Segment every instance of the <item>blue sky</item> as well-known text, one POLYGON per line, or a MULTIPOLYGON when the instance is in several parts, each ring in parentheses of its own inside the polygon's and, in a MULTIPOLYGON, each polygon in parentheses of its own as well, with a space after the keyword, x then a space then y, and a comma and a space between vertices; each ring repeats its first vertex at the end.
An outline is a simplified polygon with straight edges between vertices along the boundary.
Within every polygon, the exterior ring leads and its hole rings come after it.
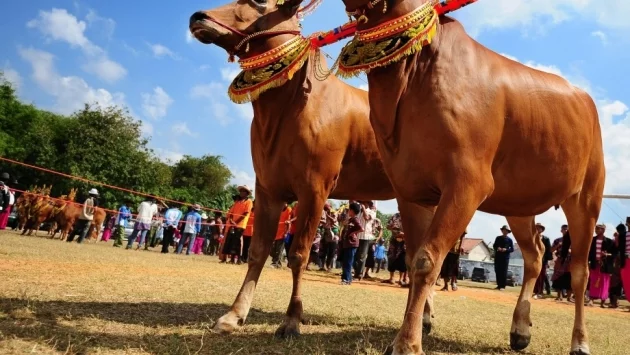
MULTIPOLYGON (((164 159, 176 160, 184 154, 199 156, 205 154, 221 154, 235 175, 234 182, 254 185, 249 143, 249 127, 252 115, 250 105, 233 105, 226 96, 227 85, 239 69, 235 64, 227 64, 225 51, 190 40, 187 34, 188 18, 194 11, 222 5, 225 1, 93 1, 34 0, 25 2, 5 1, 0 6, 1 13, 8 14, 0 24, 0 68, 18 88, 19 96, 26 101, 57 112, 70 113, 87 102, 126 105, 136 118, 143 121, 146 135, 151 137, 151 146, 164 159)), ((480 0, 476 3, 459 11, 456 16, 476 39, 489 48, 533 67, 563 76, 576 85, 588 90, 598 103, 604 136, 608 177, 606 193, 630 194, 630 93, 627 88, 630 71, 630 20, 630 0, 606 0, 606 7, 596 0, 480 0)), ((325 0, 321 7, 303 22, 305 34, 330 29, 347 21, 341 0, 325 0)), ((491 239, 504 222, 504 218, 478 213, 469 227, 470 236, 491 239)), ((629 214, 630 204, 617 200, 607 200, 600 219, 612 226, 629 214)), ((538 219, 548 225, 549 235, 555 236, 565 217, 559 212, 547 212, 538 219)), ((396 211, 396 202, 381 202, 379 206, 385 212, 396 211)), ((324 49, 333 56, 339 53, 341 43, 324 49)), ((362 79, 349 81, 355 86, 366 86, 362 79)))

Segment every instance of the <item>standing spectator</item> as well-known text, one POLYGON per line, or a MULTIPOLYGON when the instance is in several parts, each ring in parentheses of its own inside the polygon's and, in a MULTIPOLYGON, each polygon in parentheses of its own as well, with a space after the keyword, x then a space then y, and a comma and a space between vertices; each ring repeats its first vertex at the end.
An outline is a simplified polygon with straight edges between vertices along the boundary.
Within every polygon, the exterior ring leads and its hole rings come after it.
POLYGON ((169 248, 174 241, 174 235, 182 218, 183 214, 177 206, 173 207, 168 209, 167 210, 164 215, 164 227, 162 247, 161 253, 169 253, 169 248))
POLYGON ((131 249, 139 233, 140 237, 139 243, 136 250, 139 250, 145 241, 148 232, 151 228, 153 217, 157 215, 158 211, 158 207, 155 203, 156 199, 152 196, 141 203, 138 209, 138 213, 132 234, 130 235, 126 249, 131 249))
POLYGON ((211 230, 212 235, 211 237, 210 244, 208 252, 208 255, 220 255, 220 243, 221 237, 223 233, 223 228, 222 211, 214 211, 214 223, 211 230))
POLYGON ((593 300, 598 299, 601 301, 601 307, 604 308, 604 305, 609 296, 610 280, 612 274, 615 255, 615 248, 613 240, 605 237, 606 226, 602 224, 596 225, 596 235, 593 239, 589 254, 589 266, 590 270, 589 283, 589 300, 588 305, 593 307, 593 300))
POLYGON ((12 190, 6 185, 5 181, 9 181, 9 173, 3 173, 1 177, 3 181, 0 181, 0 230, 5 230, 7 226, 8 220, 12 209, 15 202, 15 196, 12 190))
POLYGON ((621 238, 626 235, 626 229, 623 224, 619 224, 616 229, 618 231, 614 233, 614 245, 617 252, 613 264, 613 272, 611 278, 609 292, 610 304, 610 308, 618 308, 619 304, 618 301, 622 295, 622 283, 620 274, 621 266, 621 249, 619 248, 620 244, 621 238))
POLYGON ((534 289, 534 299, 543 299, 543 290, 547 287, 547 293, 549 296, 550 292, 549 282, 547 276, 547 268, 548 264, 553 258, 551 248, 551 243, 549 238, 542 233, 546 230, 544 225, 537 223, 536 226, 537 233, 537 237, 541 239, 544 247, 544 251, 542 261, 542 266, 541 271, 536 281, 534 289))
POLYGON ((194 246, 196 236, 199 232, 201 228, 201 216, 198 211, 201 209, 200 205, 196 204, 192 206, 192 208, 186 215, 184 218, 184 223, 182 236, 178 244, 177 250, 177 254, 181 254, 183 248, 188 240, 188 245, 186 251, 186 255, 190 255, 190 253, 194 246))
POLYGON ((359 246, 356 253, 357 254, 355 259, 354 268, 355 277, 361 282, 365 268, 370 244, 374 241, 375 237, 373 233, 373 222, 376 218, 376 211, 373 209, 374 201, 361 202, 361 210, 358 219, 361 223, 364 232, 359 233, 359 246))
POLYGON ((555 257, 554 268, 554 272, 552 276, 552 288, 557 291, 558 294, 556 300, 561 302, 564 294, 566 291, 567 301, 571 301, 571 281, 570 264, 571 256, 570 245, 566 248, 564 247, 565 241, 570 241, 570 237, 568 227, 567 225, 562 225, 561 229, 562 237, 555 239, 552 245, 552 252, 555 257))
POLYGON ((319 271, 330 271, 334 265, 334 260, 338 246, 338 224, 337 217, 332 209, 330 204, 327 202, 324 207, 322 218, 323 222, 322 240, 321 243, 323 251, 322 254, 322 267, 319 271))
MULTIPOLYGON (((280 215, 279 223, 277 231, 271 252, 272 262, 271 266, 277 268, 281 268, 281 260, 283 248, 285 244, 285 238, 287 234, 290 223, 292 209, 291 209, 286 202, 280 215)), ((287 265, 290 267, 290 264, 287 265)))
POLYGON ((375 249, 375 253, 376 271, 377 275, 380 271, 380 269, 384 267, 384 265, 386 257, 386 248, 384 239, 380 238, 378 242, 375 249))
POLYGON ((507 276, 510 254, 514 251, 513 242, 508 235, 512 232, 507 225, 506 225, 501 228, 502 235, 497 237, 493 245, 493 248, 495 252, 495 269, 497 284, 497 289, 501 291, 505 289, 507 280, 507 276))
POLYGON ((123 240, 125 236, 125 229, 129 220, 131 217, 131 210, 127 207, 128 201, 125 201, 119 210, 116 222, 116 228, 114 232, 114 242, 113 247, 121 247, 123 244, 123 240))
POLYGON ((343 263, 341 279, 341 285, 350 285, 353 279, 352 274, 352 267, 355 255, 359 246, 360 242, 358 238, 358 234, 364 231, 364 230, 357 216, 361 211, 361 205, 354 203, 349 206, 349 212, 348 210, 349 217, 342 239, 342 245, 343 263))
POLYGON ((207 219, 208 217, 206 213, 202 213, 201 218, 200 227, 196 235, 196 238, 194 238, 194 243, 192 247, 192 252, 197 255, 201 254, 203 250, 203 246, 205 242, 205 236, 204 231, 207 227, 206 228, 207 223, 207 219))
POLYGON ((382 282, 385 283, 394 284, 395 271, 399 271, 399 279, 398 283, 402 286, 406 286, 406 276, 407 270, 405 258, 406 258, 406 247, 404 239, 404 232, 401 231, 391 238, 388 253, 388 270, 390 273, 390 278, 382 282))
MULTIPOLYGON (((299 202, 296 202, 293 207, 290 207, 290 216, 289 220, 284 222, 287 226, 287 230, 285 233, 284 244, 285 254, 288 260, 287 261, 288 267, 290 267, 289 253, 293 240, 296 230, 298 211, 299 202)), ((282 216, 281 218, 281 224, 282 222, 282 216)))
POLYGON ((108 213, 106 216, 105 221, 106 221, 104 229, 102 236, 101 241, 105 242, 109 241, 111 235, 116 223, 116 216, 113 214, 108 213))
POLYGON ((223 256, 222 262, 226 262, 227 256, 230 255, 230 262, 234 264, 236 260, 240 265, 241 262, 239 258, 242 252, 242 236, 248 224, 253 205, 253 202, 250 197, 252 191, 246 186, 238 186, 239 195, 228 212, 227 219, 227 225, 225 233, 225 240, 222 252, 223 256))
POLYGON ((83 206, 81 214, 76 222, 73 230, 68 237, 67 242, 72 242, 75 236, 79 234, 79 240, 78 238, 77 243, 81 244, 89 232, 94 216, 95 209, 98 205, 98 193, 97 189, 93 188, 89 192, 88 198, 83 202, 83 206))
POLYGON ((145 245, 144 250, 148 250, 149 246, 153 248, 160 242, 163 237, 162 233, 160 231, 162 227, 163 223, 163 213, 165 212, 164 207, 160 206, 157 213, 156 218, 153 219, 151 223, 151 228, 149 232, 149 236, 145 245))
MULTIPOLYGON (((620 254, 620 275, 622 282, 623 288, 626 295, 626 298, 630 298, 630 231, 626 231, 624 239, 624 234, 620 234, 619 245, 618 249, 620 254)), ((626 223, 626 227, 630 227, 630 217, 627 217, 626 223)))
POLYGON ((457 291, 457 279, 459 271, 459 262, 460 256, 463 252, 462 248, 462 244, 463 240, 467 233, 466 230, 449 251, 442 265, 440 275, 444 281, 444 285, 441 291, 448 291, 448 285, 450 280, 452 291, 457 291))
MULTIPOLYGON (((371 240, 368 247, 368 252, 366 261, 365 266, 365 272, 363 276, 364 279, 371 279, 370 272, 371 271, 373 272, 376 265, 375 256, 376 246, 378 241, 381 240, 383 231, 382 230, 382 225, 379 219, 375 217, 372 221, 372 231, 375 239, 371 240)), ((370 208, 376 211, 376 203, 370 208)))
POLYGON ((249 219, 247 225, 243 234, 243 245, 241 257, 242 262, 247 263, 248 261, 249 250, 251 243, 254 231, 254 227, 255 213, 254 214, 255 201, 252 201, 252 208, 249 219))

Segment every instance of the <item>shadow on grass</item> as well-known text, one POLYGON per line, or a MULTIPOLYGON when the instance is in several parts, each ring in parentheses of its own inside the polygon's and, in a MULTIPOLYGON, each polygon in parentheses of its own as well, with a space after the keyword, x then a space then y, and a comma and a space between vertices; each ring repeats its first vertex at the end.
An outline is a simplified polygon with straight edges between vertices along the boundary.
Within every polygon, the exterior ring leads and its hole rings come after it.
MULTIPOLYGON (((219 335, 208 330, 213 321, 228 309, 224 304, 126 303, 46 301, 0 298, 0 311, 6 314, 0 317, 0 333, 4 339, 18 339, 37 343, 65 353, 82 354, 100 349, 119 350, 141 349, 152 354, 375 354, 381 354, 394 338, 397 332, 396 328, 371 325, 353 326, 344 325, 343 320, 324 317, 310 317, 313 325, 301 328, 308 333, 294 340, 281 340, 274 338, 273 333, 284 317, 283 313, 262 311, 253 309, 244 328, 231 335, 219 335), (90 318, 108 322, 102 331, 93 329, 104 324, 100 321, 89 326, 90 318), (142 325, 146 327, 138 335, 138 328, 129 325, 142 325)), ((424 338, 424 346, 428 353, 439 352, 445 354, 475 353, 480 354, 505 353, 506 348, 492 347, 479 342, 466 343, 440 338, 438 333, 424 338)))

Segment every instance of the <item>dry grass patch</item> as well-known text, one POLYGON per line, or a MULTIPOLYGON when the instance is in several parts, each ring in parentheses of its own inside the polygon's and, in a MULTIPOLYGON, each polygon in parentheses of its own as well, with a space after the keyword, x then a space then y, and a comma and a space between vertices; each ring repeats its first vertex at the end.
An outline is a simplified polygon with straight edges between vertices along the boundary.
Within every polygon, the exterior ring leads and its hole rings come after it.
MULTIPOLYGON (((306 324, 302 328, 302 336, 294 340, 277 340, 272 336, 282 320, 290 296, 291 276, 287 270, 265 269, 246 326, 231 336, 220 336, 209 331, 214 321, 226 311, 237 293, 246 270, 245 266, 219 265, 215 257, 197 256, 162 255, 156 252, 130 251, 113 248, 107 243, 79 245, 6 233, 0 235, 0 275, 0 354, 41 353, 104 354, 380 354, 393 339, 400 324, 406 301, 406 289, 366 282, 347 287, 337 285, 338 277, 314 272, 307 273, 304 294, 306 324)), ((486 285, 464 284, 457 293, 439 293, 436 302, 437 311, 433 333, 424 340, 426 354, 510 354, 508 343, 511 317, 518 290, 501 293, 486 289, 486 285)), ((532 317, 534 323, 532 343, 525 354, 567 354, 573 318, 573 307, 543 299, 534 303, 532 317)), ((605 309, 587 309, 587 318, 594 354, 627 354, 627 340, 619 336, 630 330, 630 313, 605 309)))

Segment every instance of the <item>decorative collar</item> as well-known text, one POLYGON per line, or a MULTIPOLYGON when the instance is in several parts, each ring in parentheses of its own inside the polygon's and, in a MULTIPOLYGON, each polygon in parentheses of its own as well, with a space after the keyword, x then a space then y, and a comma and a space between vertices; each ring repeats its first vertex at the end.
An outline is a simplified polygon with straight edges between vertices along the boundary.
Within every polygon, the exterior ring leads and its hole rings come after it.
POLYGON ((260 95, 266 91, 283 85, 288 81, 292 79, 294 74, 302 68, 312 50, 311 40, 300 36, 296 36, 280 46, 259 55, 239 61, 243 71, 238 74, 231 84, 228 90, 228 94, 231 100, 236 103, 244 103, 257 100, 260 95))
POLYGON ((439 16, 432 2, 427 2, 408 14, 372 28, 357 32, 354 38, 342 50, 337 74, 346 78, 357 76, 362 72, 368 72, 374 68, 386 66, 403 58, 419 51, 425 46, 431 43, 437 32, 437 26, 439 22, 439 16))

